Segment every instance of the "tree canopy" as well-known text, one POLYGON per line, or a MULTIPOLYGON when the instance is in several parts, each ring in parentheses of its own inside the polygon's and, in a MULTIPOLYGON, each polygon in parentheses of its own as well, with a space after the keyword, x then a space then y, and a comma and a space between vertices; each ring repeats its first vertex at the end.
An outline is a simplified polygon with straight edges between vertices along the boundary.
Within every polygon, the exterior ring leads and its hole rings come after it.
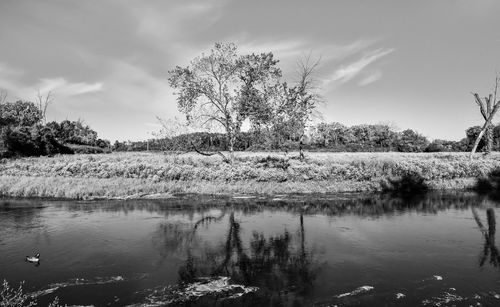
POLYGON ((187 116, 188 122, 195 122, 204 126, 217 126, 224 131, 228 139, 229 151, 233 153, 236 138, 244 121, 248 120, 254 130, 258 131, 262 129, 273 132, 281 137, 290 138, 294 135, 303 133, 307 121, 318 100, 316 95, 312 93, 312 82, 311 76, 318 63, 301 62, 297 84, 293 86, 281 80, 282 72, 272 53, 250 54, 239 55, 235 44, 216 43, 209 54, 204 54, 192 60, 190 66, 186 67, 178 66, 169 72, 169 85, 176 90, 178 109, 187 116))
POLYGON ((169 72, 169 83, 176 91, 179 110, 184 113, 190 122, 197 122, 203 126, 212 125, 217 125, 225 131, 229 141, 230 151, 232 152, 236 136, 239 132, 243 121, 248 118, 256 122, 268 120, 265 116, 268 112, 268 101, 272 97, 273 90, 277 87, 281 71, 276 65, 278 61, 274 59, 273 54, 269 53, 242 55, 238 55, 236 45, 217 43, 208 55, 203 55, 192 60, 190 67, 177 67, 169 72))
POLYGON ((34 125, 39 122, 42 118, 42 114, 38 108, 33 102, 24 101, 20 101, 14 102, 6 102, 0 104, 0 127, 9 126, 30 126, 34 125))

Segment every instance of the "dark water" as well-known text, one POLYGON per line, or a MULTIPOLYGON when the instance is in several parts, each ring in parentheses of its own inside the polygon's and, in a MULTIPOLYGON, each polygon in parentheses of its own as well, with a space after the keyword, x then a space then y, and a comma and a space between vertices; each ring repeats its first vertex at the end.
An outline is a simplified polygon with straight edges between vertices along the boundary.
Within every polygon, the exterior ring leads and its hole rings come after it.
POLYGON ((161 201, 82 202, 22 200, 0 202, 0 279, 6 279, 13 287, 25 280, 24 289, 44 306, 58 296, 60 303, 72 305, 121 306, 313 306, 500 306, 500 258, 495 243, 496 219, 500 214, 497 202, 470 193, 454 193, 405 197, 362 195, 325 196, 309 198, 299 196, 269 199, 259 198, 228 198, 224 199, 185 197, 161 201), (41 254, 40 266, 25 262, 25 255, 41 254))

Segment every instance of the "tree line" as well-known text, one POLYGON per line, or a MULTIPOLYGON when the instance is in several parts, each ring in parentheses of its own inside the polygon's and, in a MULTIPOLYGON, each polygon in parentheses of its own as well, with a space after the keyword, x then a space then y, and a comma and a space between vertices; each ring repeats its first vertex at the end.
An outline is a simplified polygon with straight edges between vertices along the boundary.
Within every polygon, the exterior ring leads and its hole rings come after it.
MULTIPOLYGON (((469 127, 465 132, 465 137, 459 141, 442 140, 438 139, 431 141, 421 134, 411 129, 397 131, 389 125, 382 124, 346 126, 336 122, 331 123, 320 123, 307 129, 302 137, 302 147, 307 150, 318 151, 347 152, 464 152, 471 151, 475 141, 481 130, 480 126, 469 127)), ((193 146, 200 150, 208 152, 228 151, 229 147, 227 137, 224 133, 194 132, 167 137, 134 142, 129 141, 125 142, 116 141, 111 148, 116 151, 167 151, 188 152, 194 150, 193 146)), ((279 142, 273 139, 276 134, 250 130, 238 133, 233 144, 233 149, 237 151, 299 151, 300 140, 282 136, 278 137, 283 140, 279 142)), ((492 150, 500 151, 500 125, 492 127, 492 150)), ((478 151, 487 150, 487 144, 484 139, 478 146, 478 151)))
POLYGON ((98 138, 97 132, 93 130, 81 120, 75 121, 66 120, 59 122, 54 121, 46 123, 45 113, 48 103, 36 103, 28 101, 19 100, 14 102, 7 102, 5 92, 0 95, 1 99, 0 104, 0 157, 25 156, 41 156, 59 154, 69 154, 83 152, 103 152, 110 147, 109 141, 98 138))

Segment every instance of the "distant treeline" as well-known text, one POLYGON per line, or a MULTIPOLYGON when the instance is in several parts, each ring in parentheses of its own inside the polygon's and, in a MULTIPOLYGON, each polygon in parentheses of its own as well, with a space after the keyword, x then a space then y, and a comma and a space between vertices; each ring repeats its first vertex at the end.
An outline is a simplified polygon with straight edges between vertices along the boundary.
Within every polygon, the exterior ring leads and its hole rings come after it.
MULTIPOLYGON (((317 151, 352 152, 384 152, 388 151, 403 152, 442 152, 446 151, 457 152, 469 151, 472 147, 475 140, 480 131, 480 126, 469 127, 465 132, 465 138, 459 141, 439 140, 429 141, 426 137, 411 129, 396 131, 388 125, 379 124, 375 125, 357 125, 349 127, 336 122, 332 123, 321 123, 309 129, 302 140, 290 138, 277 142, 274 134, 263 131, 252 131, 239 133, 236 139, 234 149, 239 151, 296 150, 301 146, 305 149, 317 151)), ((147 150, 160 151, 191 151, 195 148, 204 151, 222 151, 227 150, 229 145, 226 135, 221 133, 196 132, 181 135, 170 138, 163 138, 134 142, 115 142, 112 148, 116 151, 143 151, 147 150)), ((500 150, 500 125, 494 128, 494 143, 493 150, 500 150)), ((479 146, 480 151, 484 145, 482 140, 479 146)))
POLYGON ((0 103, 0 157, 23 156, 36 156, 60 154, 83 153, 91 153, 109 151, 110 145, 109 141, 97 138, 97 133, 81 121, 73 121, 65 120, 61 122, 52 122, 46 123, 41 108, 32 102, 24 101, 0 103))
MULTIPOLYGON (((21 156, 33 156, 78 153, 97 153, 114 151, 191 151, 195 149, 203 151, 224 151, 229 149, 227 134, 202 132, 188 133, 168 138, 159 138, 146 141, 132 142, 115 142, 112 147, 108 141, 98 138, 97 132, 81 121, 46 122, 43 113, 33 102, 19 101, 15 102, 0 103, 0 157, 21 156)), ((424 136, 411 129, 397 131, 387 125, 357 125, 349 127, 336 122, 332 123, 321 123, 307 129, 304 135, 278 133, 276 130, 254 129, 247 132, 238 133, 234 142, 234 149, 240 151, 293 150, 301 148, 316 151, 355 152, 381 152, 385 151, 414 152, 469 151, 480 131, 480 126, 471 127, 465 131, 465 138, 459 141, 435 140, 431 142, 424 136)), ((500 150, 500 125, 493 128, 493 150, 500 150)), ((482 149, 486 143, 481 140, 478 150, 482 149)))

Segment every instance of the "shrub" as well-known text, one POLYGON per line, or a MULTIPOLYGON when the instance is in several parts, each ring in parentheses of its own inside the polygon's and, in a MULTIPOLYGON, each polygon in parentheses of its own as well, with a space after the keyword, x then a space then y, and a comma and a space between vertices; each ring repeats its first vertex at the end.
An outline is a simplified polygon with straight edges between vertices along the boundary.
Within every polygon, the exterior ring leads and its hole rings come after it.
POLYGON ((408 194, 418 192, 425 192, 429 190, 429 188, 424 179, 421 175, 416 172, 412 172, 410 171, 401 176, 391 179, 382 182, 382 188, 384 192, 390 192, 395 193, 408 194))
POLYGON ((108 153, 111 151, 108 149, 96 146, 79 145, 73 144, 67 144, 66 146, 72 150, 75 154, 91 154, 108 153))
POLYGON ((268 157, 258 159, 256 162, 256 166, 258 167, 269 168, 277 168, 285 170, 290 166, 288 159, 279 157, 271 156, 266 156, 268 157))
POLYGON ((500 167, 489 172, 487 176, 482 176, 477 179, 475 184, 474 189, 475 190, 479 192, 492 192, 499 193, 500 191, 500 167))
POLYGON ((2 138, 5 144, 7 151, 15 155, 24 156, 36 156, 60 154, 70 154, 74 152, 71 149, 59 143, 54 136, 51 129, 38 125, 30 127, 24 126, 23 127, 9 128, 5 129, 2 138))

